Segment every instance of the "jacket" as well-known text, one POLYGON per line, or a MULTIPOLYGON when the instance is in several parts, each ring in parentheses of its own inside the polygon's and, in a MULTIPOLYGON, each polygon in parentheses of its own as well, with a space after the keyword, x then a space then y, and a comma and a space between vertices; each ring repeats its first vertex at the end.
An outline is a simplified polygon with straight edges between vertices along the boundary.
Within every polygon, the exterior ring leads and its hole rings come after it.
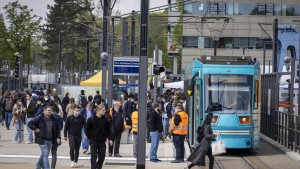
POLYGON ((120 109, 118 114, 114 108, 110 108, 109 111, 110 128, 110 132, 112 133, 119 132, 123 132, 124 130, 124 114, 122 110, 120 109))
POLYGON ((154 131, 163 132, 162 118, 160 114, 154 109, 150 112, 149 116, 150 120, 150 132, 156 132, 154 131))
POLYGON ((26 102, 24 106, 26 109, 26 111, 27 117, 31 118, 36 116, 34 116, 36 112, 36 101, 35 103, 32 99, 27 107, 27 103, 26 102))
MULTIPOLYGON (((44 140, 46 136, 46 125, 45 118, 44 114, 41 114, 41 115, 35 118, 28 123, 28 127, 32 130, 36 130, 37 128, 41 131, 39 133, 35 133, 35 143, 40 144, 44 144, 44 140)), ((55 118, 53 115, 50 115, 51 121, 52 119, 53 137, 53 144, 57 145, 57 139, 60 139, 60 127, 55 118)))
POLYGON ((99 117, 95 116, 93 117, 88 119, 88 120, 85 127, 85 134, 87 137, 87 139, 91 141, 96 143, 99 142, 105 142, 107 139, 111 140, 111 136, 110 132, 109 121, 105 116, 99 117))
POLYGON ((179 112, 172 118, 169 129, 172 133, 172 134, 183 135, 187 135, 188 133, 188 116, 186 112, 182 111, 183 112, 179 112), (179 116, 181 120, 179 124, 177 125, 176 126, 175 118, 177 117, 179 116))
POLYGON ((132 119, 132 128, 133 134, 137 134, 138 130, 138 111, 134 111, 132 114, 131 121, 132 119))
POLYGON ((204 137, 200 144, 196 147, 196 148, 190 155, 187 160, 188 161, 192 162, 194 164, 205 164, 205 157, 211 145, 212 140, 215 139, 215 135, 214 135, 212 130, 211 125, 205 125, 204 128, 204 132, 203 130, 204 137))
POLYGON ((22 106, 21 105, 16 103, 17 104, 14 104, 12 112, 13 118, 12 119, 14 123, 20 122, 18 121, 22 119, 21 118, 22 106))

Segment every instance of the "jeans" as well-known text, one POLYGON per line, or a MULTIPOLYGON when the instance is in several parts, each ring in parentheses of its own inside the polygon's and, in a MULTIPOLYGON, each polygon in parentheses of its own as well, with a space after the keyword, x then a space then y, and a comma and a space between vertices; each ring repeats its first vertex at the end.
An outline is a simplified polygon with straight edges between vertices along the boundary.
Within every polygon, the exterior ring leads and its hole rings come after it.
POLYGON ((150 160, 154 160, 157 159, 157 152, 158 148, 161 135, 161 133, 157 131, 153 132, 150 132, 151 139, 150 154, 150 160))
POLYGON ((22 120, 20 120, 22 119, 18 120, 19 121, 14 123, 15 134, 14 132, 13 142, 17 142, 22 143, 24 140, 24 131, 23 133, 24 128, 22 120))
POLYGON ((73 135, 69 135, 68 139, 69 139, 70 154, 70 158, 72 162, 73 161, 77 163, 79 155, 79 151, 81 143, 81 137, 78 137, 77 135, 77 137, 73 135))
POLYGON ((44 144, 39 144, 40 148, 42 153, 38 161, 37 166, 38 169, 43 168, 43 165, 45 169, 50 169, 50 166, 48 158, 50 150, 51 149, 53 145, 53 141, 52 140, 48 141, 49 140, 44 140, 44 144))
POLYGON ((28 134, 28 142, 34 143, 33 142, 33 131, 28 127, 28 123, 35 118, 32 118, 34 117, 30 118, 26 118, 26 123, 28 134))
POLYGON ((138 140, 137 134, 133 134, 133 154, 136 158, 137 155, 137 152, 138 140))
POLYGON ((176 160, 183 160, 184 158, 184 151, 185 153, 184 144, 185 135, 180 135, 174 134, 173 137, 173 142, 175 147, 176 153, 176 160))
POLYGON ((93 141, 92 141, 90 145, 91 147, 91 169, 102 169, 103 163, 105 159, 105 157, 106 147, 105 142, 97 142, 97 143, 93 141), (99 159, 98 160, 98 161, 95 160, 99 159))
POLYGON ((88 150, 89 148, 89 140, 85 137, 85 133, 83 128, 82 131, 82 147, 84 150, 88 150))
POLYGON ((121 137, 122 133, 120 132, 115 132, 113 135, 113 145, 110 146, 109 144, 109 153, 111 153, 111 155, 114 151, 114 154, 119 154, 119 150, 121 137))
POLYGON ((10 123, 12 119, 12 112, 11 111, 9 112, 5 112, 5 120, 6 128, 8 129, 10 127, 10 123))
POLYGON ((52 146, 51 151, 52 160, 51 161, 51 169, 55 169, 56 165, 57 157, 57 150, 59 145, 56 144, 52 146))
POLYGON ((170 118, 164 118, 162 119, 163 127, 163 132, 166 137, 168 134, 170 122, 170 118))

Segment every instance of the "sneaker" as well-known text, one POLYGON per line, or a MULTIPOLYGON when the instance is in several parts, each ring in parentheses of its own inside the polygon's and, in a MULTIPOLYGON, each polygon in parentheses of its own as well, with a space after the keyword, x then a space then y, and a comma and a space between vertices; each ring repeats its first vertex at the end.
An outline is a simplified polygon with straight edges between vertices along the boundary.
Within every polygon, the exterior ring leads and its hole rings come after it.
POLYGON ((26 141, 28 142, 24 142, 27 144, 32 144, 34 142, 26 141))
POLYGON ((79 166, 75 161, 74 163, 74 167, 72 168, 79 168, 79 166))
POLYGON ((88 150, 85 154, 90 154, 92 153, 88 150))
POLYGON ((122 157, 122 155, 118 154, 114 154, 114 157, 122 157))
POLYGON ((109 157, 112 157, 112 153, 109 153, 109 157))
POLYGON ((71 161, 71 168, 75 168, 75 162, 73 161, 71 161))
POLYGON ((156 159, 156 161, 161 162, 161 160, 160 159, 156 159))
POLYGON ((13 144, 17 144, 19 142, 16 141, 12 141, 13 144))
POLYGON ((183 160, 174 159, 176 160, 171 161, 171 163, 181 163, 182 161, 183 160))
POLYGON ((158 161, 155 159, 150 159, 151 162, 153 162, 157 163, 158 161))
POLYGON ((83 154, 87 154, 85 153, 89 150, 83 149, 83 150, 83 154))

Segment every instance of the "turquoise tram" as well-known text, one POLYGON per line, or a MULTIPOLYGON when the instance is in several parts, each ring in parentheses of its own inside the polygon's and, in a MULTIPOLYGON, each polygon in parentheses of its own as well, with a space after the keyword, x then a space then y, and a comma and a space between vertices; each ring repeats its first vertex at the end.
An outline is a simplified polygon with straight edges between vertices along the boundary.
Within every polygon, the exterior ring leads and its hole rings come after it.
POLYGON ((185 89, 187 94, 187 103, 186 108, 189 115, 189 131, 188 140, 191 147, 194 147, 198 144, 197 139, 197 128, 204 122, 205 116, 208 112, 213 113, 212 128, 214 133, 220 133, 221 139, 225 141, 226 148, 231 149, 258 149, 260 144, 259 130, 259 116, 260 118, 259 107, 260 69, 259 61, 248 56, 201 56, 201 57, 193 60, 186 68, 184 72, 185 89))

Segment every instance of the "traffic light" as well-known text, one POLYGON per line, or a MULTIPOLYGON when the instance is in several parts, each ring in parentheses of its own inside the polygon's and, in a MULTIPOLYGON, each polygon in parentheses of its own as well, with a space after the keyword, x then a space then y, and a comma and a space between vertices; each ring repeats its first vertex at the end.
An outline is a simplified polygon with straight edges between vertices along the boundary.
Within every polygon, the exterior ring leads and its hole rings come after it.
POLYGON ((15 70, 14 75, 16 78, 19 78, 19 74, 20 62, 16 62, 15 66, 15 70))
POLYGON ((156 75, 160 75, 160 73, 165 72, 166 68, 163 66, 157 65, 153 65, 153 74, 156 75))

